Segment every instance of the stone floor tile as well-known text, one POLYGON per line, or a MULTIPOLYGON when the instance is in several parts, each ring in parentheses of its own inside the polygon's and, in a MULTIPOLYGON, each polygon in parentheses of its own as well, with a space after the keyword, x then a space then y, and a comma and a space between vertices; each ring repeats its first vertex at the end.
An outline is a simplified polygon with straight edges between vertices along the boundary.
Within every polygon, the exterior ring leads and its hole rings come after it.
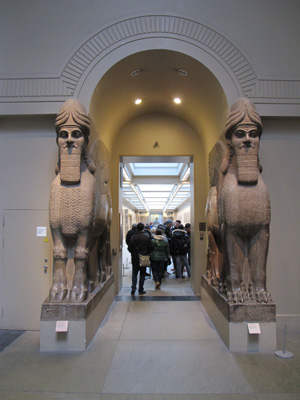
POLYGON ((175 313, 153 312, 151 313, 147 312, 143 313, 133 312, 128 312, 120 338, 122 340, 191 340, 210 339, 220 342, 221 340, 214 327, 207 324, 203 315, 198 312, 197 314, 187 312, 175 313))
POLYGON ((213 341, 137 341, 121 340, 118 344, 102 393, 150 393, 155 394, 170 393, 202 394, 223 393, 254 393, 237 366, 231 353, 223 346, 217 346, 213 341))
POLYGON ((84 352, 64 353, 40 353, 39 348, 39 340, 36 340, 36 332, 26 332, 11 345, 4 350, 0 356, 0 387, 2 391, 18 391, 22 392, 33 391, 66 393, 70 392, 81 393, 99 393, 100 395, 117 344, 117 340, 98 340, 97 344, 90 346, 88 350, 84 352))
POLYGON ((298 356, 290 359, 284 359, 276 357, 274 353, 233 353, 234 358, 244 375, 250 384, 254 392, 258 394, 277 393, 300 393, 300 360, 298 356))
MULTIPOLYGON (((192 394, 135 394, 132 393, 128 394, 101 394, 100 400, 216 400, 215 395, 207 394, 196 394, 198 395, 192 394)), ((256 398, 246 398, 243 400, 253 400, 256 398)))
POLYGON ((279 393, 261 394, 257 394, 257 400, 299 400, 300 398, 300 392, 296 393, 279 393))
POLYGON ((31 392, 0 392, 0 400, 99 400, 100 394, 65 393, 53 393, 31 392))

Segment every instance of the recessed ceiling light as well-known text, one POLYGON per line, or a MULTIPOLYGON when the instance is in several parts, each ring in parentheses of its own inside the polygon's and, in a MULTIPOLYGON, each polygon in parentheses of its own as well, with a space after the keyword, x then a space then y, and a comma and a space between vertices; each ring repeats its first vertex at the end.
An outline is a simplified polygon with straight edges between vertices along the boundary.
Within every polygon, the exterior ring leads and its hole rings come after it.
POLYGON ((182 69, 179 69, 177 70, 178 74, 179 74, 183 76, 187 76, 187 72, 186 71, 182 69))
POLYGON ((139 69, 135 69, 137 70, 133 70, 131 73, 132 78, 133 77, 139 75, 141 71, 139 69))
POLYGON ((143 99, 136 99, 135 102, 136 106, 137 105, 141 104, 142 100, 143 99))
POLYGON ((174 98, 174 102, 177 104, 180 104, 181 103, 181 99, 177 97, 178 98, 174 98))

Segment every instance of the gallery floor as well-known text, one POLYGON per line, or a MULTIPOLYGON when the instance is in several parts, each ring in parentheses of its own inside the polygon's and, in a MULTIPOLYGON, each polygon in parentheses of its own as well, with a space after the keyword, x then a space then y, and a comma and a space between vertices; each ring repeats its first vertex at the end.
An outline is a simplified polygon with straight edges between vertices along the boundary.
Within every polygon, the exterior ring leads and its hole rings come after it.
MULTIPOLYGON (((194 297, 188 281, 178 282, 173 274, 165 279, 161 291, 155 291, 153 279, 147 279, 145 284, 146 296, 130 297, 131 271, 127 263, 123 271, 123 288, 113 305, 86 352, 57 354, 41 353, 39 349, 39 332, 27 331, 17 338, 0 353, 0 400, 50 400, 54 399, 77 400, 251 400, 300 400, 300 332, 288 332, 287 349, 295 355, 292 359, 277 358, 273 353, 230 353, 207 316, 199 298, 194 297)), ((278 348, 282 350, 283 332, 278 330, 278 348)))

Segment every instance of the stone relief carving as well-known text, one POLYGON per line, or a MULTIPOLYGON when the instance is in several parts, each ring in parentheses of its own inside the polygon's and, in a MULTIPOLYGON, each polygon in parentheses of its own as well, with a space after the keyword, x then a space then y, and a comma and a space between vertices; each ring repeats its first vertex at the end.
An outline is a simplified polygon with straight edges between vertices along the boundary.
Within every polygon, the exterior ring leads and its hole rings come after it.
POLYGON ((209 167, 211 188, 209 193, 207 202, 208 238, 209 244, 207 268, 207 276, 213 286, 219 285, 219 290, 226 294, 229 302, 262 302, 267 303, 272 302, 271 295, 266 290, 266 266, 269 242, 270 206, 270 200, 267 188, 261 176, 262 169, 260 164, 258 155, 260 139, 263 129, 261 119, 251 101, 245 98, 240 98, 232 106, 226 123, 225 136, 227 143, 227 149, 223 142, 219 141, 214 147, 209 156, 209 167))
POLYGON ((49 302, 83 302, 99 282, 104 282, 111 272, 110 229, 112 214, 111 196, 108 184, 110 175, 108 150, 100 140, 96 141, 88 154, 87 147, 90 130, 90 122, 84 106, 77 99, 69 99, 64 104, 57 115, 55 123, 59 153, 59 158, 56 170, 56 176, 52 183, 50 193, 49 217, 53 240, 54 273, 52 286, 49 295, 49 302))

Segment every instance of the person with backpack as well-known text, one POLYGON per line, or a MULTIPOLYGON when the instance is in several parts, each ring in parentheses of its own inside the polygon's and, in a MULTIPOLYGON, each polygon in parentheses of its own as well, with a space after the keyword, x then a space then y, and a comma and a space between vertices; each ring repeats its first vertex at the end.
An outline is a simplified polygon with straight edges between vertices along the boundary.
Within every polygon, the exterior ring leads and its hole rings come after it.
POLYGON ((181 265, 183 264, 186 268, 188 276, 188 281, 191 277, 191 271, 189 263, 188 264, 187 254, 189 250, 189 239, 183 225, 181 224, 172 232, 172 236, 170 242, 170 250, 172 255, 173 253, 175 260, 176 266, 176 275, 179 282, 182 282, 182 270, 181 265))
MULTIPOLYGON (((138 290, 140 296, 146 293, 144 289, 144 284, 146 273, 146 266, 140 266, 140 259, 139 255, 145 256, 150 255, 153 250, 153 246, 151 240, 148 235, 145 234, 144 229, 144 224, 140 222, 137 225, 137 233, 130 238, 129 243, 129 250, 132 255, 132 278, 131 295, 134 297, 137 286, 137 279, 138 273, 140 273, 139 280, 139 286, 138 290)), ((149 264, 150 267, 150 261, 149 264)))
POLYGON ((152 242, 154 249, 151 254, 150 258, 153 276, 155 283, 155 289, 160 289, 165 266, 166 262, 169 260, 170 256, 169 246, 167 238, 163 236, 161 230, 157 229, 155 234, 152 240, 152 242))

